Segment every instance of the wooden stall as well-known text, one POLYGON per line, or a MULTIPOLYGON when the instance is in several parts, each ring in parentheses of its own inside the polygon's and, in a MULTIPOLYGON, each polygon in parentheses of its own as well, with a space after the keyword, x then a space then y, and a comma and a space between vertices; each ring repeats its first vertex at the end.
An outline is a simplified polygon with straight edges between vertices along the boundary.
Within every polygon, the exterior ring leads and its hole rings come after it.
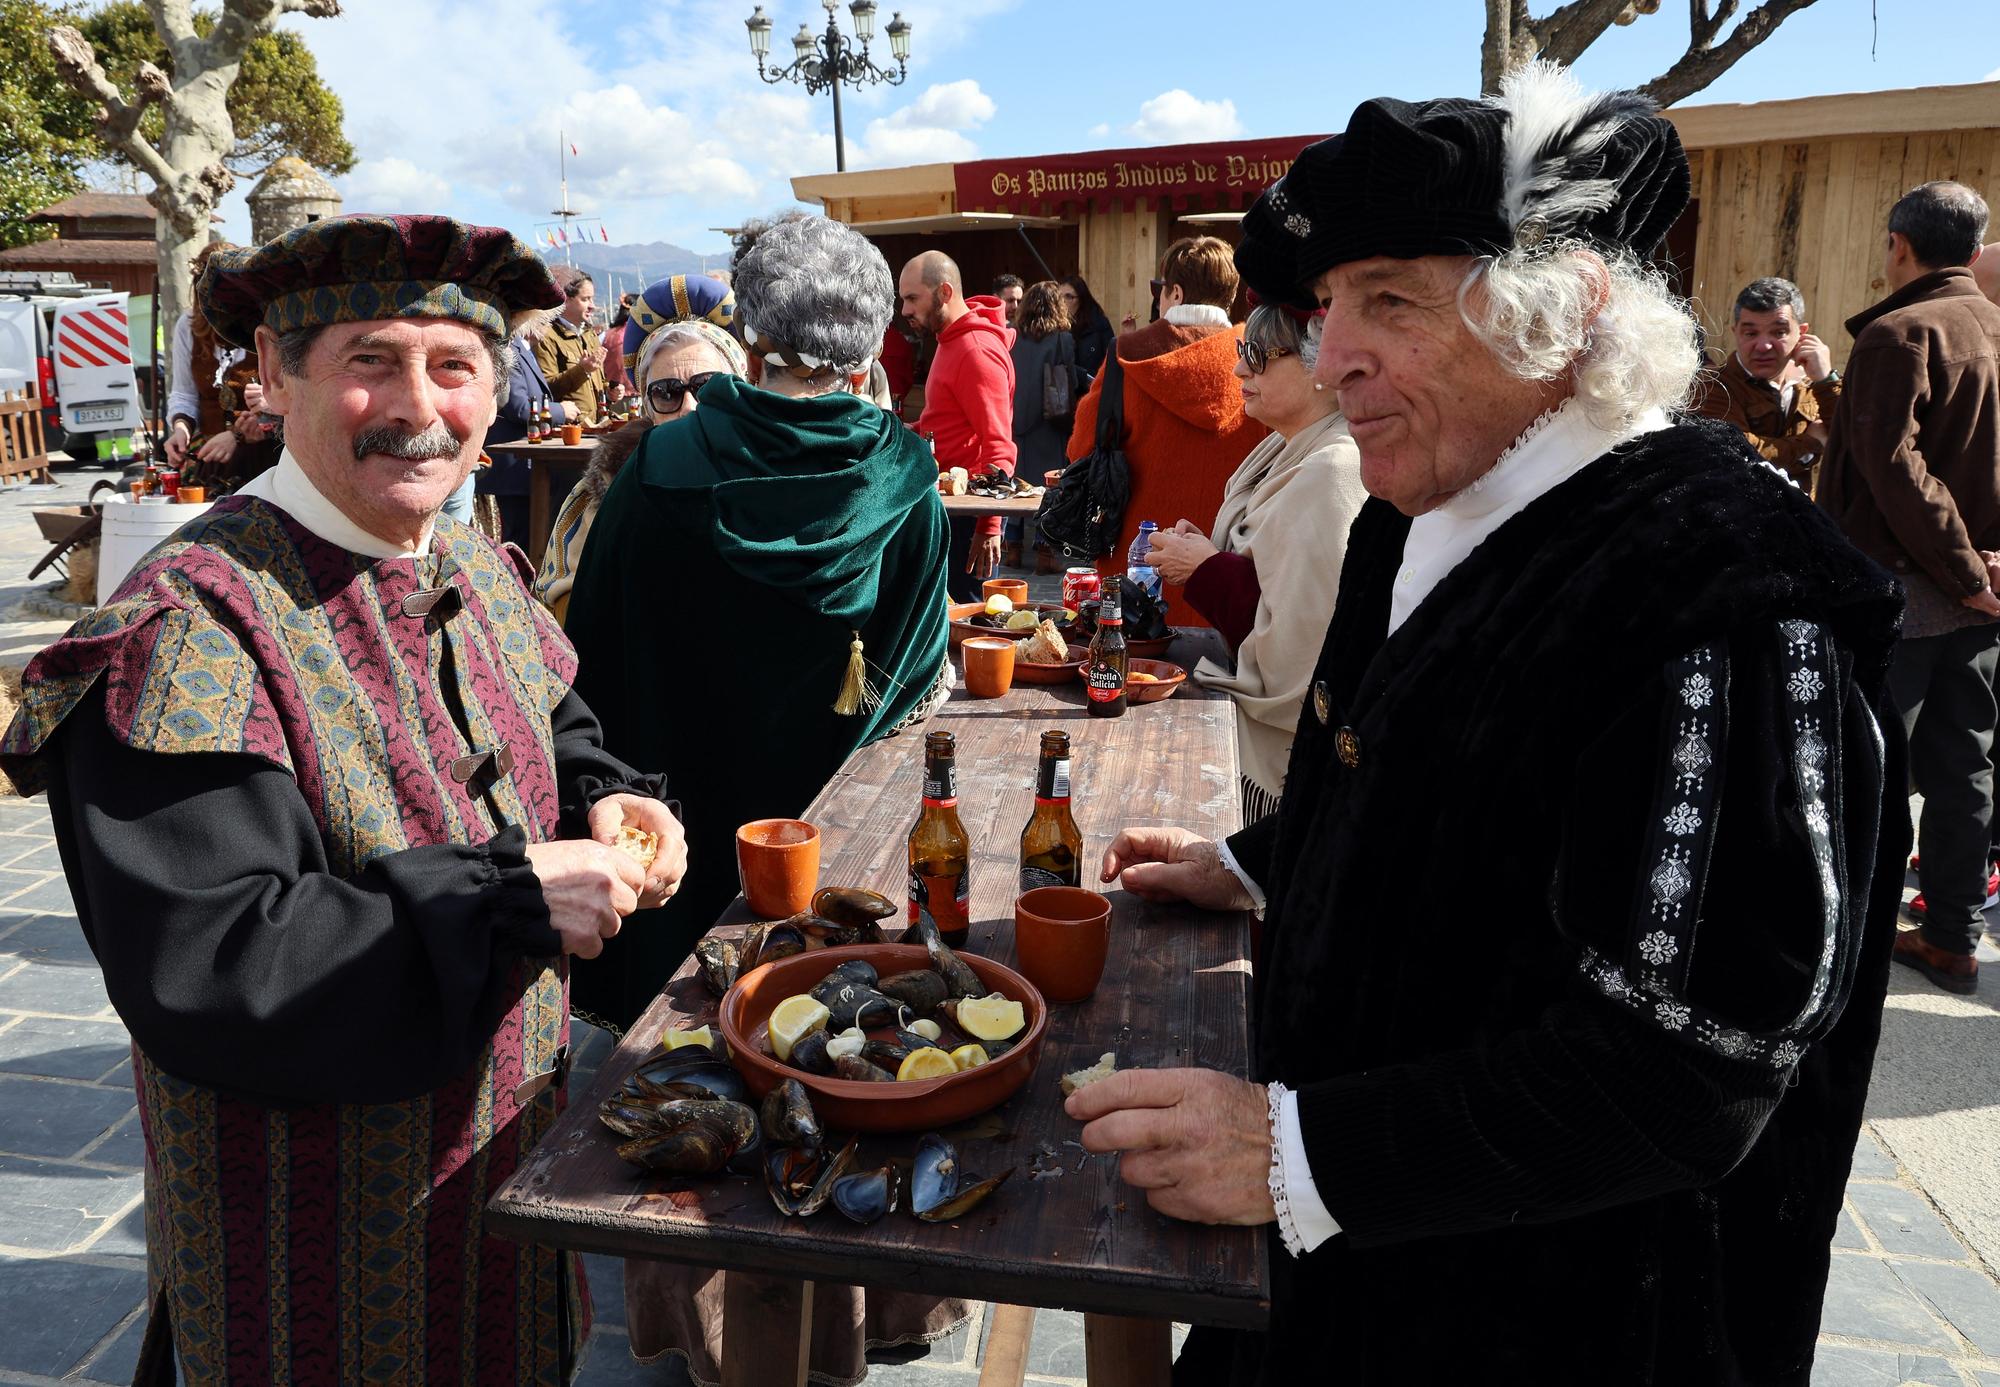
MULTIPOLYGON (((1695 105, 1670 111, 1691 158, 1696 198, 1661 252, 1663 264, 1694 303, 1714 344, 1726 338, 1735 293, 1752 278, 1777 273, 1800 284, 1809 320, 1841 361, 1851 346, 1842 322, 1883 296, 1882 257, 1887 211, 1904 191, 1929 179, 1957 178, 2000 205, 2000 82, 1752 103, 1695 105)), ((960 262, 971 291, 982 292, 1002 270, 1033 280, 1042 272, 1022 237, 1030 237, 1055 275, 1080 271, 1114 323, 1127 312, 1144 322, 1159 255, 1176 237, 1206 232, 1234 240, 1239 213, 1316 135, 1289 138, 940 164, 795 178, 794 194, 872 236, 896 269, 919 249, 942 247, 960 262)))

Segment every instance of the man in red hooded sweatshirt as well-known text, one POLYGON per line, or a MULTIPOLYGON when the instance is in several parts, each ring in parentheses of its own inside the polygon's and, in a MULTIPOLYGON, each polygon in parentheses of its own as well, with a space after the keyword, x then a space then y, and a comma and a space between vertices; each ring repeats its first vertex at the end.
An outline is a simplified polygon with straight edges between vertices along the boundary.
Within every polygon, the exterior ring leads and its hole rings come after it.
MULTIPOLYGON (((944 253, 930 250, 908 261, 899 279, 900 311, 915 327, 936 337, 937 348, 925 386, 925 406, 916 427, 931 437, 939 470, 962 466, 974 477, 992 469, 1013 475, 1017 456, 1012 430, 1015 377, 1010 353, 1015 333, 1006 325, 1003 304, 993 296, 965 297, 959 267, 944 253)), ((954 602, 977 598, 981 580, 995 572, 1001 552, 1001 519, 952 519, 948 587, 954 602)))

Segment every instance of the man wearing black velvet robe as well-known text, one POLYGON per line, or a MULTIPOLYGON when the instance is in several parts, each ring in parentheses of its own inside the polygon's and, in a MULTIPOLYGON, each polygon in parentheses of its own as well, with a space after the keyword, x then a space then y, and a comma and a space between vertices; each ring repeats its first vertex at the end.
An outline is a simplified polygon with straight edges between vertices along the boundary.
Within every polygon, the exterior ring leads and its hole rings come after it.
POLYGON ((1316 383, 1339 393, 1373 497, 1352 528, 1337 609, 1304 707, 1279 813, 1219 845, 1161 829, 1126 830, 1107 852, 1103 877, 1154 898, 1268 911, 1258 983, 1257 1084, 1204 1070, 1127 1071, 1069 1100, 1090 1150, 1121 1152, 1121 1175, 1168 1216, 1270 1227, 1274 1302, 1266 1334, 1191 1338, 1176 1375, 1187 1382, 1807 1383, 1834 1227, 1874 1052, 1907 826, 1883 801, 1903 784, 1900 738, 1881 691, 1901 609, 1897 588, 1729 428, 1675 418, 1698 366, 1691 317, 1642 264, 1688 201, 1687 163, 1672 128, 1643 98, 1586 94, 1559 70, 1535 64, 1488 101, 1364 102, 1340 136, 1309 149, 1247 216, 1239 264, 1259 294, 1326 308, 1316 383))

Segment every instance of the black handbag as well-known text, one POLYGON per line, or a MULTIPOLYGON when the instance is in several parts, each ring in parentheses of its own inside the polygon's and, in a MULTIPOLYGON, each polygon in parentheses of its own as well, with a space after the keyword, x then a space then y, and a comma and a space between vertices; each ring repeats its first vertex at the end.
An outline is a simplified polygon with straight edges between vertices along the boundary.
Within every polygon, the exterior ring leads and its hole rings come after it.
POLYGON ((1129 467, 1123 451, 1124 409, 1122 366, 1114 350, 1107 353, 1092 452, 1066 466, 1056 484, 1045 491, 1036 516, 1036 536, 1067 560, 1093 560, 1111 553, 1118 540, 1130 491, 1129 467))

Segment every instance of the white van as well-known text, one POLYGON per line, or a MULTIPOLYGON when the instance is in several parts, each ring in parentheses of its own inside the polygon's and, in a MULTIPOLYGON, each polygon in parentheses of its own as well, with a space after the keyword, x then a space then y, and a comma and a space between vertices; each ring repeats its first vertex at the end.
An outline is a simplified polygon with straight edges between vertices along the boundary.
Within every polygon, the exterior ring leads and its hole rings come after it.
POLYGON ((142 352, 149 367, 152 326, 152 299, 78 284, 65 272, 32 272, 0 275, 0 370, 19 370, 36 382, 42 400, 46 446, 82 462, 98 457, 109 445, 127 457, 133 435, 147 426, 134 360, 142 352))

